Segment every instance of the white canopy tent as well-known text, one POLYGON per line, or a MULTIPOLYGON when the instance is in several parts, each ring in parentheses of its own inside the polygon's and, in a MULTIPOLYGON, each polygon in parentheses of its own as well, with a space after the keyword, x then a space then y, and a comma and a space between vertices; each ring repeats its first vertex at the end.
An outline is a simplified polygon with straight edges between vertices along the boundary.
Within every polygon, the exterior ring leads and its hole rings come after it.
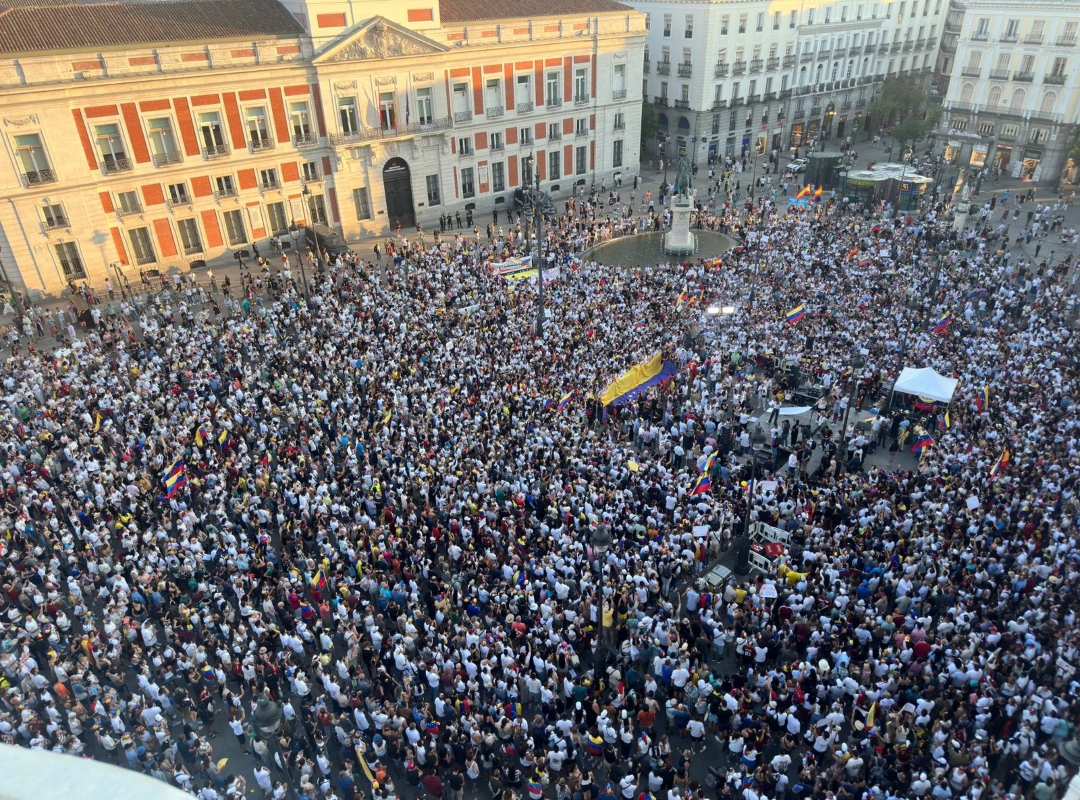
POLYGON ((931 368, 918 369, 905 366, 894 385, 894 391, 922 397, 941 402, 950 403, 955 392, 959 380, 941 375, 931 368))

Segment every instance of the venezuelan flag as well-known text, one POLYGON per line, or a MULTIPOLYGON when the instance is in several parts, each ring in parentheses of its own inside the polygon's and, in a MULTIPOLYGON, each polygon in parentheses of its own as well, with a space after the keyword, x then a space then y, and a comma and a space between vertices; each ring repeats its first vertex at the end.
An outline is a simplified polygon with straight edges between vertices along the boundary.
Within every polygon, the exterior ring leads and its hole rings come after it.
POLYGON ((990 476, 991 480, 996 479, 1003 469, 1008 466, 1011 460, 1011 453, 1008 447, 1005 447, 997 460, 990 470, 990 476))
POLYGON ((952 321, 951 313, 945 313, 933 328, 933 333, 938 334, 944 333, 952 321))
POLYGON ((649 361, 637 364, 607 386, 600 398, 602 405, 622 405, 630 402, 649 388, 673 376, 678 370, 673 362, 664 362, 661 353, 657 352, 649 361))
POLYGON ((917 439, 911 450, 913 452, 921 453, 931 446, 935 444, 935 442, 929 434, 924 432, 917 439))
POLYGON ((324 570, 320 569, 315 574, 312 579, 312 586, 318 591, 322 591, 327 588, 328 582, 324 570))
POLYGON ((709 492, 711 489, 711 481, 708 471, 703 471, 692 488, 688 493, 688 496, 695 496, 709 492))
POLYGON ((647 324, 645 321, 640 320, 636 322, 635 321, 634 328, 637 329, 643 329, 645 328, 647 324))
POLYGON ((553 405, 554 405, 554 401, 549 398, 544 400, 543 407, 544 411, 550 410, 553 405))
POLYGON ((919 395, 913 404, 915 409, 925 412, 933 412, 936 408, 936 404, 934 400, 919 395))
POLYGON ((595 327, 590 325, 585 331, 586 338, 593 338, 595 334, 595 327))
POLYGON ((573 397, 574 391, 572 390, 560 398, 557 405, 557 411, 563 411, 567 408, 573 397))
POLYGON ((714 467, 717 457, 717 452, 713 451, 707 456, 701 470, 705 473, 710 473, 714 467))
POLYGON ((805 304, 801 304, 786 313, 786 318, 789 324, 795 324, 801 320, 806 314, 805 304))
POLYGON ((204 425, 200 425, 195 434, 194 440, 197 446, 201 448, 201 447, 205 446, 206 442, 209 438, 210 434, 204 425))
POLYGON ((989 407, 989 386, 985 386, 975 398, 975 405, 979 414, 989 407))
POLYGON ((186 467, 182 459, 177 459, 167 472, 162 482, 166 490, 166 496, 171 499, 177 491, 186 485, 185 471, 186 467))
POLYGON ((218 438, 218 442, 219 446, 224 447, 228 439, 228 430, 224 428, 218 438))

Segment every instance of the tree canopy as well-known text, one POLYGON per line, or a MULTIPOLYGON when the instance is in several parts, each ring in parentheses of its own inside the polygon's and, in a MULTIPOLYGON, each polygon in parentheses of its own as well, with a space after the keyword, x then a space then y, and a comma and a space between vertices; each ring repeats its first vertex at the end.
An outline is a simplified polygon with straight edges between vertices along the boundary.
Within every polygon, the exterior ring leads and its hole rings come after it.
POLYGON ((643 101, 640 127, 641 137, 642 141, 648 141, 656 137, 658 129, 658 123, 654 107, 648 101, 643 101))
POLYGON ((901 143, 916 142, 927 135, 940 118, 940 109, 936 107, 927 109, 927 96, 922 82, 915 77, 906 76, 889 78, 883 85, 869 109, 870 114, 887 125, 899 120, 892 132, 894 139, 901 143))

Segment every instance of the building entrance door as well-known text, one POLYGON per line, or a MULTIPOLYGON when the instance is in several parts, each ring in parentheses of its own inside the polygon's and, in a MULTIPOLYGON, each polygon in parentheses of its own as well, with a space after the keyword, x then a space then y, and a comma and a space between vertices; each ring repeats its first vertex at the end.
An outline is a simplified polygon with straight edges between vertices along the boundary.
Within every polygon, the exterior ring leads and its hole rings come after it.
POLYGON ((383 171, 384 189, 389 226, 394 229, 399 223, 404 228, 415 226, 415 219, 411 186, 410 170, 407 164, 403 159, 395 157, 387 161, 383 171))

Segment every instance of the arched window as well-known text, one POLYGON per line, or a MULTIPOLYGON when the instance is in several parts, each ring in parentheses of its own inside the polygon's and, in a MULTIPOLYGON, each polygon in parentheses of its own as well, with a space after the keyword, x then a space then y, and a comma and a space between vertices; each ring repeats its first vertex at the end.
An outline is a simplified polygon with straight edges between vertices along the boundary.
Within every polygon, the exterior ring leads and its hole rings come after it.
POLYGON ((663 128, 667 128, 669 124, 668 118, 665 113, 660 113, 657 117, 657 123, 659 127, 663 128))
POLYGON ((969 104, 973 95, 974 87, 972 83, 965 83, 962 88, 960 99, 960 102, 969 104))
POLYGON ((681 131, 686 131, 690 129, 690 123, 686 117, 680 117, 678 121, 678 129, 681 131))
POLYGON ((1052 113, 1057 100, 1057 93, 1054 91, 1046 91, 1043 96, 1041 104, 1041 113, 1045 115, 1052 113))
POLYGON ((988 105, 992 107, 996 107, 1001 103, 1002 89, 1000 86, 993 86, 989 92, 988 101, 988 105))
POLYGON ((799 74, 799 86, 803 86, 807 85, 808 77, 808 71, 806 66, 801 66, 799 74))
POLYGON ((1023 108, 1026 98, 1026 94, 1025 90, 1021 88, 1017 88, 1013 93, 1010 105, 1010 112, 1015 113, 1020 112, 1023 108))

